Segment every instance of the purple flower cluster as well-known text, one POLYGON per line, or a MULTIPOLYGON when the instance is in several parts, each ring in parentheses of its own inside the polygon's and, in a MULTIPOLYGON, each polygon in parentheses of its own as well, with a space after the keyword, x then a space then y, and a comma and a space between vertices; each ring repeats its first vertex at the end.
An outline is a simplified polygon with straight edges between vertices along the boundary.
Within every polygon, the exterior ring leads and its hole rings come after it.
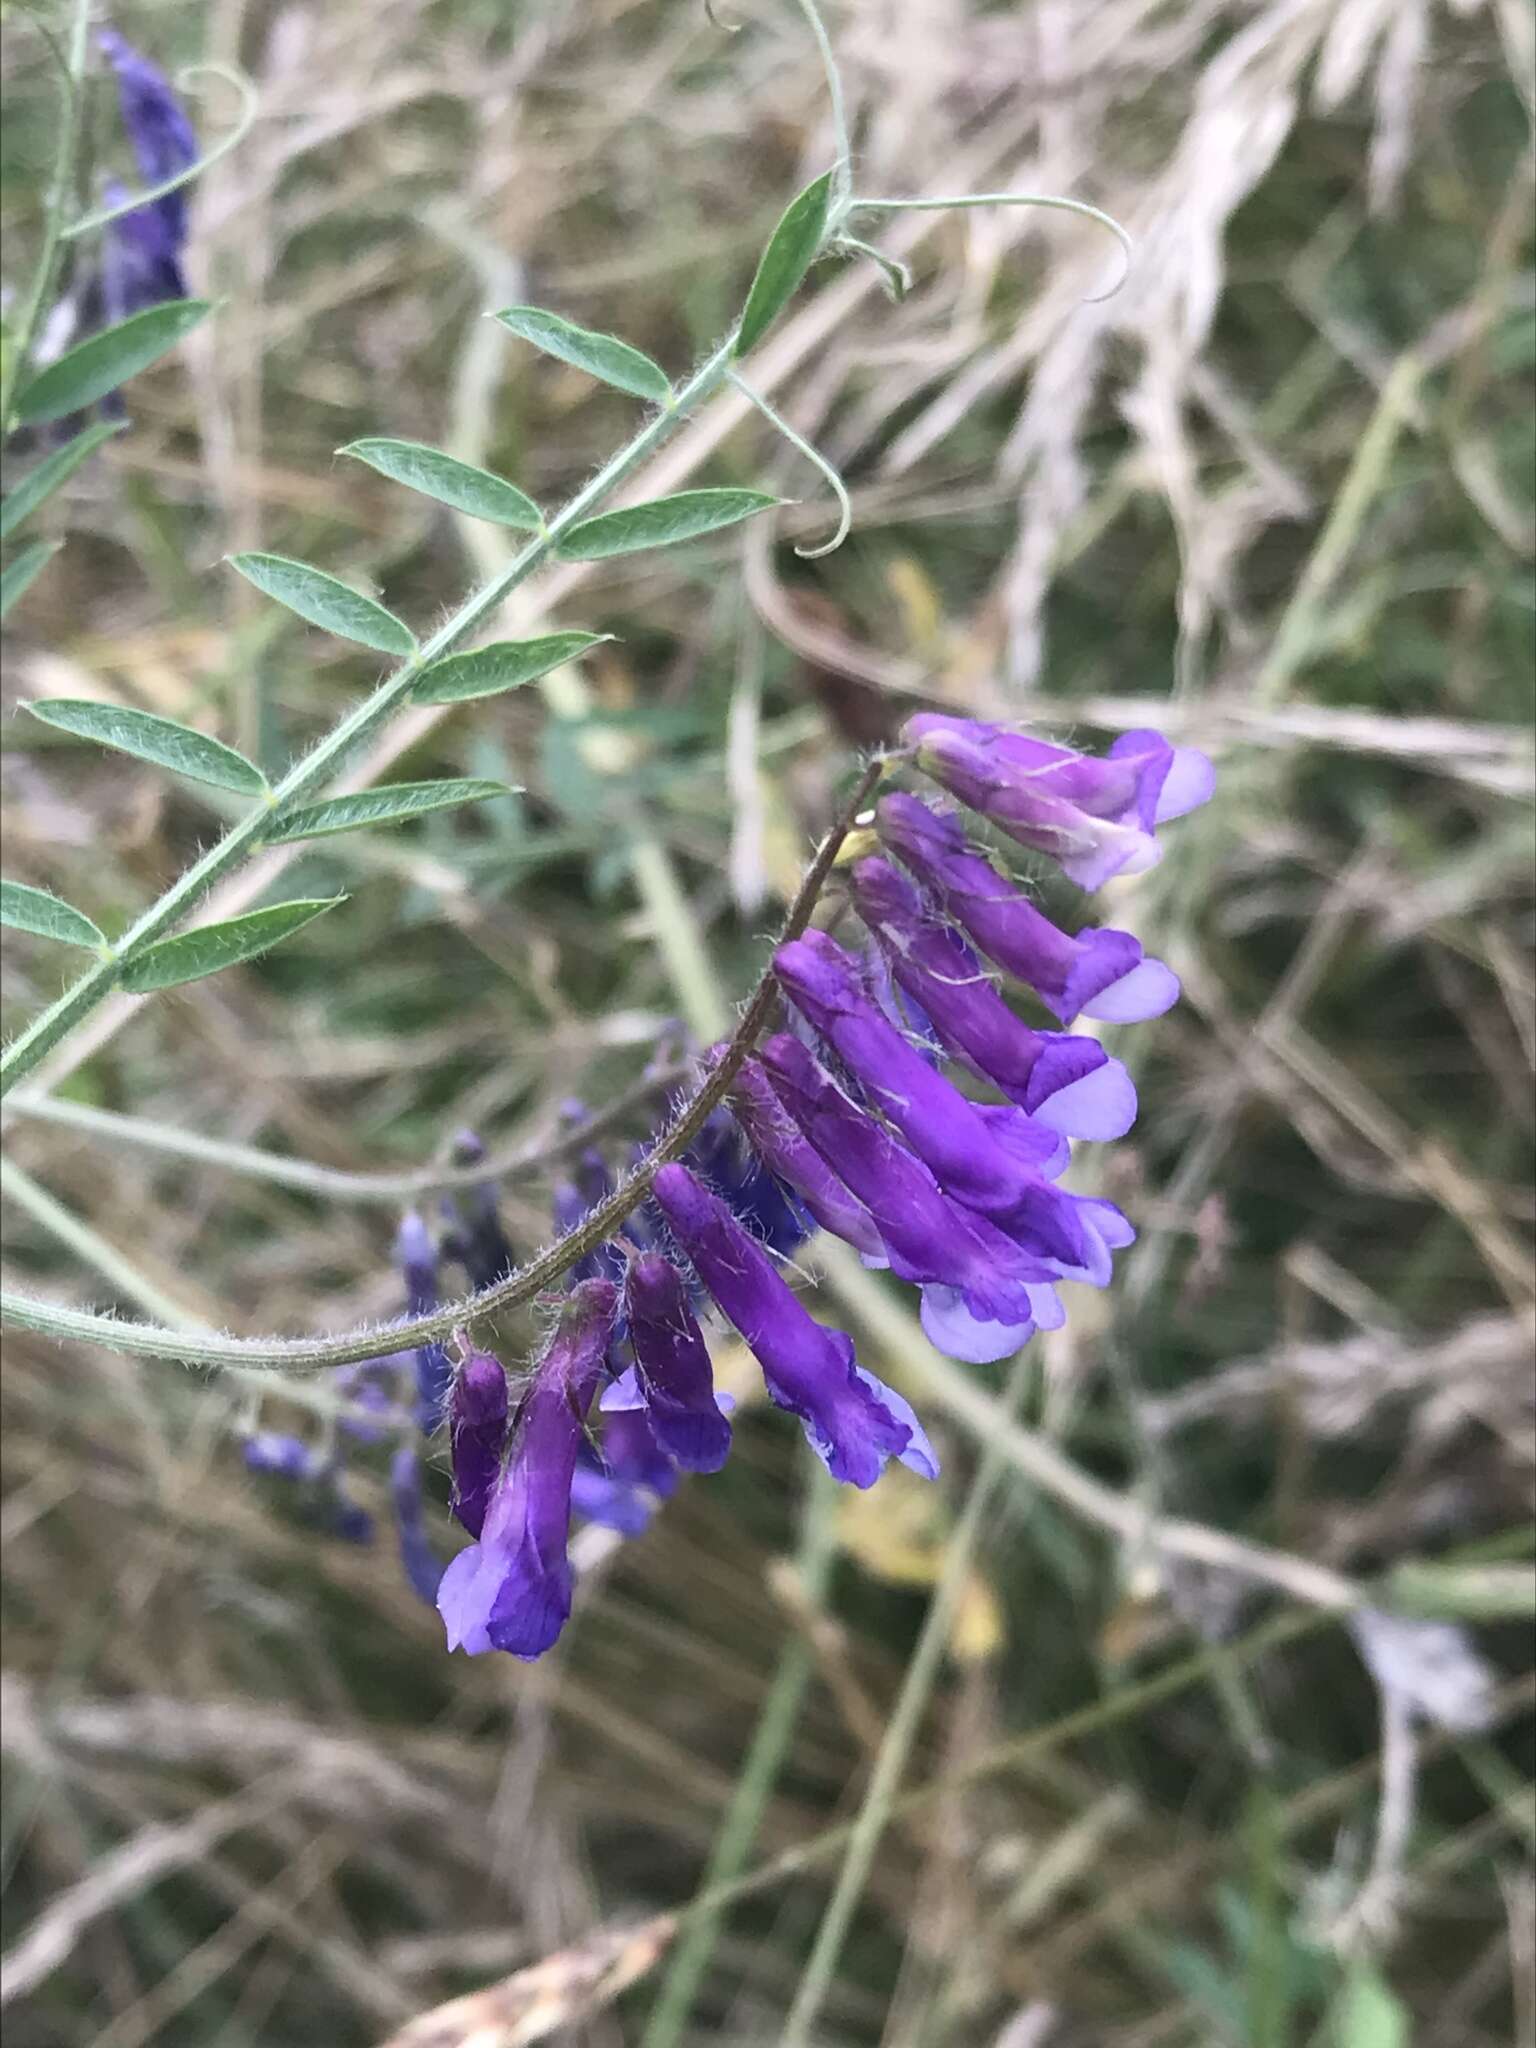
MULTIPOLYGON (((1107 1284, 1114 1252, 1135 1234, 1117 1207, 1058 1186, 1073 1140, 1112 1140, 1130 1128, 1137 1102, 1129 1075, 1095 1038, 1026 1023, 999 987, 1000 974, 1022 985, 1060 1028, 1082 1016, 1120 1023, 1158 1016, 1178 998, 1178 980, 1128 933, 1098 928, 1063 934, 970 842, 960 816, 908 793, 885 796, 849 876, 849 895, 873 943, 857 952, 816 930, 781 945, 773 962, 787 1024, 744 1061, 689 1152, 659 1167, 622 1237, 586 1252, 547 1346, 515 1408, 499 1363, 472 1352, 453 1376, 449 1407, 456 1515, 476 1539, 445 1570, 437 1598, 452 1647, 536 1657, 555 1642, 570 1612, 573 1582, 566 1546, 572 1512, 634 1534, 684 1471, 715 1471, 726 1459, 732 1430, 714 1382, 697 1310, 711 1299, 757 1358, 771 1402, 793 1413, 834 1477, 867 1488, 892 1458, 931 1478, 935 1454, 909 1404, 858 1363, 851 1338, 811 1316, 776 1263, 820 1228, 921 1291, 922 1324, 936 1347, 968 1363, 995 1361, 1063 1320, 1062 1283, 1107 1284), (946 1061, 1001 1100, 957 1087, 946 1061)), ((974 721, 924 715, 906 730, 917 765, 952 795, 1088 889, 1157 861, 1156 825, 1207 800, 1211 763, 1147 730, 1124 735, 1101 760, 974 721)), ((612 1189, 595 1149, 554 1196, 561 1229, 576 1226, 612 1189)), ((440 1398, 434 1363, 419 1398, 440 1398)))

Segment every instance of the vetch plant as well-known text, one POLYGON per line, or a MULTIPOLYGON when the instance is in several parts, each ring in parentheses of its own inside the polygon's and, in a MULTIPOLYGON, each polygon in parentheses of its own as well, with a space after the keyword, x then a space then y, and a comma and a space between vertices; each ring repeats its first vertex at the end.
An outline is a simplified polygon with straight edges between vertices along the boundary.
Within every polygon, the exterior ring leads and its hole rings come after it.
MULTIPOLYGON (((459 1135, 457 1191, 436 1222, 409 1212, 396 1240, 404 1319, 337 1337, 244 1339, 129 1322, 8 1292, 2 1309, 15 1325, 186 1364, 295 1372, 335 1369, 341 1413, 323 1444, 252 1429, 246 1462, 301 1494, 338 1535, 362 1534, 345 1492, 346 1451, 389 1444, 391 1497, 406 1577, 441 1612, 450 1647, 537 1657, 554 1643, 572 1607, 571 1514, 633 1533, 685 1472, 716 1471, 730 1451, 728 1406, 715 1394, 703 1318, 716 1308, 756 1356, 770 1401, 791 1413, 834 1478, 867 1488, 892 1458, 931 1478, 938 1464, 917 1415, 806 1307, 781 1265, 818 1229, 920 1291, 923 1326, 941 1351, 975 1364, 1005 1357, 1063 1317, 1062 1285, 1104 1286, 1133 1228, 1116 1206, 1060 1187, 1073 1140, 1113 1140, 1136 1115, 1130 1076, 1094 1038, 1066 1029, 1080 1016, 1123 1022, 1160 1015, 1178 995, 1176 979, 1123 931, 1060 932, 972 843, 965 811, 978 813, 1088 890, 1157 860, 1157 828, 1210 794, 1210 763, 1148 731, 1125 735, 1103 760, 993 725, 938 715, 911 719, 898 745, 865 766, 805 875, 771 960, 729 1037, 656 1083, 670 1097, 661 1126, 616 1179, 578 1108, 573 1178, 553 1191, 557 1240, 520 1267, 502 1230, 478 1138, 459 1135), (474 1541, 443 1566, 425 1518, 418 1438, 444 1436, 453 1467, 453 1513, 474 1541), (535 1302, 550 1311, 551 1331, 533 1368, 513 1382, 478 1337, 495 1317, 535 1302), (812 923, 832 885, 867 938, 812 923), (1052 1023, 1028 1024, 999 989, 1004 974, 1032 992, 1052 1023), (444 1299, 443 1269, 462 1272, 467 1292, 444 1299)), ((275 782, 235 749, 166 718, 80 699, 29 705, 45 723, 216 788, 243 810, 222 837, 116 939, 46 891, 5 884, 5 922, 94 955, 91 966, 5 1050, 0 1091, 11 1090, 116 990, 147 995, 257 957, 343 899, 280 901, 202 926, 185 922, 214 887, 260 849, 391 823, 505 793, 501 784, 461 778, 326 795, 341 765, 407 705, 464 703, 536 682, 605 637, 578 627, 466 647, 465 643, 548 560, 595 561, 723 533, 780 502, 759 489, 701 487, 614 508, 607 502, 686 416, 730 385, 828 479, 841 514, 824 554, 845 535, 852 512, 840 478, 754 389, 740 365, 825 256, 883 259, 849 224, 903 208, 1040 203, 1105 218, 1081 203, 1016 194, 879 200, 856 194, 835 69, 830 66, 837 161, 791 200, 761 257, 736 326, 679 380, 630 344, 531 306, 495 315, 512 335, 651 408, 633 436, 565 506, 547 511, 515 483, 419 442, 367 436, 338 452, 454 511, 528 536, 424 641, 386 603, 313 565, 264 551, 231 557, 236 573, 306 623, 399 664, 275 782)), ((64 228, 89 42, 83 5, 70 33, 59 173, 3 406, 7 425, 37 426, 118 398, 120 387, 210 311, 180 292, 187 182, 206 161, 164 76, 109 29, 101 40, 146 189, 64 228), (44 363, 36 343, 62 243, 98 231, 116 281, 90 301, 107 324, 44 363)), ((22 524, 115 429, 100 421, 39 461, 6 503, 5 532, 22 524)), ((24 547, 11 566, 19 590, 42 563, 24 547)))

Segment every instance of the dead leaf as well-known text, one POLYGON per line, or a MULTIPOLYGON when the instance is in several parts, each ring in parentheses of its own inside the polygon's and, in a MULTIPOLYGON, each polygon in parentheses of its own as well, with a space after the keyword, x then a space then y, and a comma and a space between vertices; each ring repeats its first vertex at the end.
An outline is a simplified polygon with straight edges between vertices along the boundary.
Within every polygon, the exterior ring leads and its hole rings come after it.
POLYGON ((675 1915, 662 1915, 635 1927, 595 1930, 589 1937, 482 1990, 447 2002, 415 2018, 383 2043, 381 2048, 523 2048, 590 2017, 649 1971, 669 1947, 676 1930, 675 1915))

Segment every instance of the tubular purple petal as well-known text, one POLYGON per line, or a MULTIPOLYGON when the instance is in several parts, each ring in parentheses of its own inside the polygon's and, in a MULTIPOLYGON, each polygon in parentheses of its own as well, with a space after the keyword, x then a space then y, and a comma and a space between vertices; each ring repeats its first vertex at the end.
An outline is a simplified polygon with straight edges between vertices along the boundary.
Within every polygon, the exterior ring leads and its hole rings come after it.
POLYGON ((888 957, 896 980, 930 1020, 946 1045, 1002 1090, 1011 1101, 1064 1137, 1105 1138, 1121 1136, 1134 1120, 1137 1100, 1128 1075, 1095 1041, 1038 1033, 1017 1018, 991 985, 975 956, 952 932, 934 919, 918 892, 888 861, 870 858, 856 864, 851 879, 854 901, 888 957))
POLYGON ((653 1197, 702 1281, 759 1361, 771 1400, 800 1417, 809 1441, 836 1478, 863 1488, 872 1484, 891 1455, 925 1470, 932 1456, 914 1442, 912 1429, 892 1408, 880 1383, 858 1368, 851 1339, 816 1322, 723 1202, 675 1162, 661 1167, 653 1183, 653 1197))
POLYGON ((508 1427, 508 1384, 502 1363, 489 1353, 471 1351, 454 1379, 449 1409, 453 1480, 451 1512, 472 1535, 480 1537, 493 1488, 500 1474, 508 1427))
POLYGON ((922 714, 908 721, 904 736, 915 748, 919 766, 961 800, 993 820, 1012 837, 1052 857, 1078 886, 1093 891, 1117 873, 1143 871, 1161 858, 1154 831, 1160 816, 1174 816, 1207 798, 1214 778, 1208 761, 1189 750, 1175 750, 1161 735, 1146 730, 1124 735, 1104 758, 1095 758, 997 727, 937 714, 922 714))
POLYGON ((607 1280, 589 1279, 575 1287, 565 1302, 560 1321, 515 1419, 511 1452, 489 1503, 479 1541, 457 1555, 444 1572, 437 1599, 450 1645, 477 1654, 496 1647, 528 1660, 542 1654, 557 1638, 569 1614, 573 1587, 567 1550, 573 1478, 587 1413, 598 1385, 617 1308, 617 1292, 607 1280))
MULTIPOLYGON (((833 1049, 879 1111, 889 1118, 949 1194, 988 1215, 1008 1213, 1030 1193, 1039 1175, 1020 1161, 1016 1148, 1000 1142, 992 1122, 943 1075, 935 1071, 878 1010, 863 991, 854 961, 826 934, 814 932, 778 948, 774 970, 796 1008, 833 1049)), ((1027 1044, 1029 1033, 999 1004, 1004 1016, 1027 1044)), ((938 998, 948 1008, 951 991, 945 989, 938 998)), ((1105 1059, 1101 1048, 1093 1047, 1099 1063, 1105 1059)))
POLYGON ((881 800, 876 812, 879 835, 981 950, 1009 974, 1032 989, 1064 1025, 1084 1013, 1109 1021, 1128 1022, 1161 1014, 1178 998, 1178 980, 1161 962, 1144 958, 1140 943, 1128 932, 1090 928, 1070 938, 1032 906, 1014 883, 969 848, 959 819, 937 813, 911 794, 894 793, 881 800))
MULTIPOLYGON (((681 1276, 668 1260, 648 1252, 630 1262, 624 1296, 629 1340, 634 1356, 634 1384, 660 1448, 681 1468, 702 1472, 718 1471, 730 1453, 731 1427, 716 1402, 710 1357, 681 1276)), ((623 1412, 611 1387, 600 1405, 612 1416, 623 1412)))
POLYGON ((758 1059, 750 1057, 743 1060, 729 1092, 729 1100, 750 1144, 767 1167, 794 1190, 817 1223, 871 1258, 883 1261, 886 1251, 871 1215, 804 1137, 785 1111, 758 1059))
POLYGON ((928 1169, 885 1128, 858 1108, 840 1089, 799 1040, 786 1033, 768 1039, 760 1049, 761 1062, 786 1109, 813 1147, 838 1171, 869 1208, 897 1277, 917 1285, 936 1283, 957 1288, 977 1318, 1022 1322, 1030 1317, 1028 1287, 1051 1279, 1055 1269, 1042 1258, 1032 1257, 981 1216, 948 1199, 928 1169))

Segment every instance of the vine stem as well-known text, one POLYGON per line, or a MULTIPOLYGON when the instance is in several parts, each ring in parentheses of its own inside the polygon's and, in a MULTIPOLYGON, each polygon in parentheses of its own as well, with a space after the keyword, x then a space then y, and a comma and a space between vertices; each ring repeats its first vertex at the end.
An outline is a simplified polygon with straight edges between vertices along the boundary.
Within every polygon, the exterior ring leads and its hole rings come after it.
POLYGON ((58 143, 43 221, 43 237, 26 301, 19 315, 0 372, 0 426, 9 431, 17 379, 27 361, 45 301, 51 287, 64 234, 63 217, 69 201, 89 45, 90 0, 75 0, 64 61, 58 143))
MULTIPOLYGON (((8 1290, 0 1293, 0 1321, 55 1337, 102 1344, 119 1352, 206 1367, 237 1366, 252 1370, 303 1372, 352 1363, 446 1338, 459 1327, 527 1303, 560 1280, 571 1267, 614 1234, 646 1194, 657 1170, 687 1149, 725 1093, 768 1020, 778 991, 769 963, 724 1049, 649 1153, 604 1203, 516 1274, 496 1285, 427 1314, 333 1338, 291 1339, 237 1339, 213 1333, 187 1333, 57 1304, 8 1290)), ((779 937, 779 945, 803 933, 844 842, 885 771, 890 756, 880 756, 868 763, 806 872, 779 937)))
POLYGON ((281 806, 319 791, 348 753, 365 741, 406 701, 423 667, 450 651, 554 553, 561 535, 599 505, 675 428, 688 411, 724 385, 734 356, 735 327, 679 391, 674 404, 658 414, 494 577, 473 593, 441 628, 293 767, 274 789, 273 802, 256 807, 177 880, 121 937, 114 962, 98 962, 20 1034, 0 1059, 1 1097, 108 995, 122 963, 136 948, 159 936, 256 847, 281 806))
POLYGON ((303 1159, 58 1097, 24 1091, 12 1098, 12 1112, 103 1139, 174 1157, 193 1160, 330 1200, 395 1207, 430 1196, 517 1176, 546 1172, 551 1166, 576 1158, 601 1137, 620 1129, 689 1076, 689 1064, 679 1060, 627 1087, 579 1125, 554 1129, 495 1152, 471 1166, 445 1164, 395 1172, 365 1172, 331 1168, 303 1159))
POLYGON ((185 88, 193 77, 203 75, 215 76, 231 86, 240 97, 240 107, 232 126, 222 137, 191 164, 143 190, 131 194, 122 201, 91 210, 60 231, 60 239, 66 242, 101 228, 172 193, 204 175, 242 141, 254 123, 259 110, 258 94, 245 73, 217 61, 189 65, 179 76, 177 83, 185 88))

